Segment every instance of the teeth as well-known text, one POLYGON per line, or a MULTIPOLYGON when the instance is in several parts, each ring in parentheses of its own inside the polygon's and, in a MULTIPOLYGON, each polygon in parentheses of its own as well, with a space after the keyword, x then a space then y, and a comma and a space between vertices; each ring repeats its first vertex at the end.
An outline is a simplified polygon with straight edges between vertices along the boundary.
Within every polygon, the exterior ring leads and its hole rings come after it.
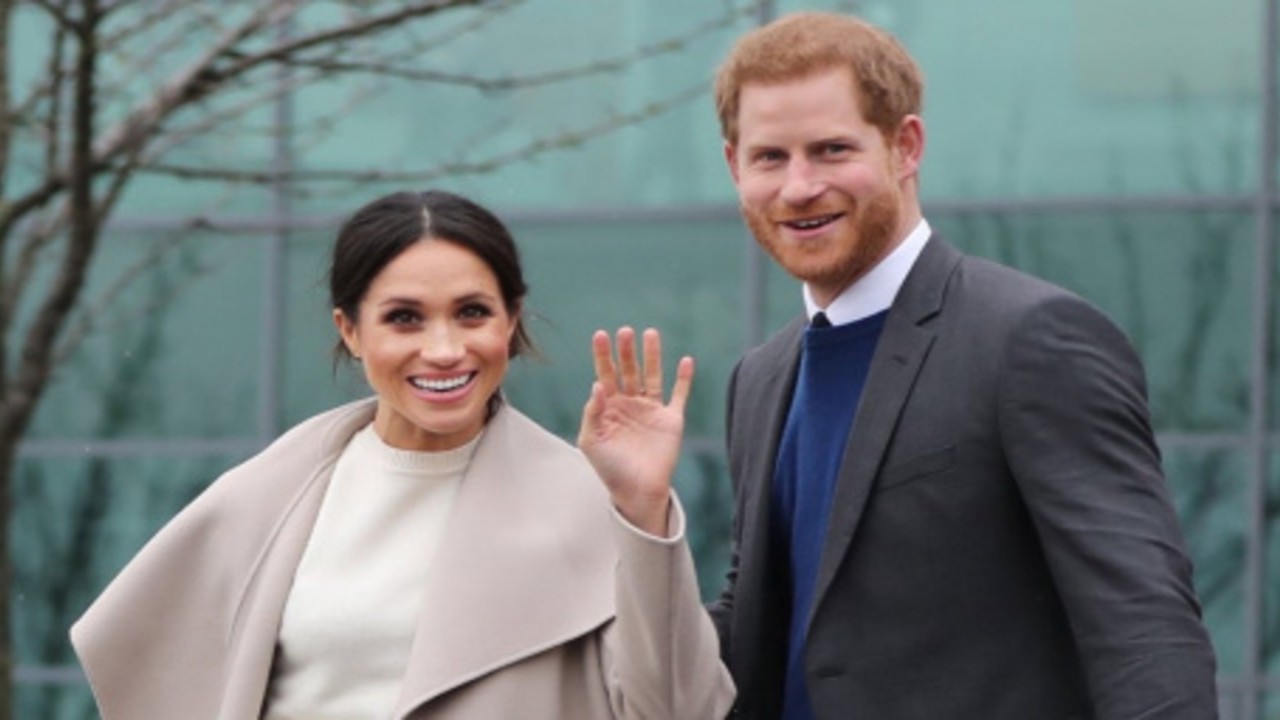
POLYGON ((822 226, 832 221, 837 216, 833 215, 829 215, 820 218, 799 220, 791 221, 791 225, 800 229, 810 229, 822 226))
POLYGON ((419 388, 435 392, 446 392, 460 387, 466 384, 472 378, 472 374, 466 374, 454 378, 430 380, 416 377, 411 379, 412 384, 419 388))

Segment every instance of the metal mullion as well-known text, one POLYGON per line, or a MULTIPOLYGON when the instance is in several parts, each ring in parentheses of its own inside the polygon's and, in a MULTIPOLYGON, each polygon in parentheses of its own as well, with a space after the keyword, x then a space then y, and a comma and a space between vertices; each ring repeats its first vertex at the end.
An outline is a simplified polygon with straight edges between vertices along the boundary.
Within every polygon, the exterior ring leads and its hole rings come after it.
POLYGON ((1270 316, 1274 263, 1272 251, 1276 185, 1277 145, 1275 134, 1280 127, 1277 91, 1277 62, 1280 58, 1277 24, 1280 19, 1280 0, 1268 0, 1264 5, 1261 81, 1263 98, 1259 122, 1262 141, 1259 181, 1254 206, 1256 228, 1254 270, 1254 302, 1249 433, 1249 466, 1244 590, 1245 598, 1242 716, 1248 720, 1260 720, 1261 713, 1264 613, 1267 477, 1268 468, 1267 417, 1269 405, 1268 354, 1272 330, 1270 316))
MULTIPOLYGON (((281 382, 283 358, 282 336, 285 324, 286 286, 286 254, 292 218, 291 193, 287 177, 294 167, 290 139, 293 128, 293 92, 291 88, 292 71, 286 63, 276 67, 277 97, 274 110, 272 167, 274 179, 271 186, 272 202, 272 218, 275 228, 265 242, 263 288, 261 312, 257 433, 264 445, 280 433, 283 419, 281 382)), ((281 40, 291 39, 292 21, 287 19, 281 23, 278 33, 281 40)))

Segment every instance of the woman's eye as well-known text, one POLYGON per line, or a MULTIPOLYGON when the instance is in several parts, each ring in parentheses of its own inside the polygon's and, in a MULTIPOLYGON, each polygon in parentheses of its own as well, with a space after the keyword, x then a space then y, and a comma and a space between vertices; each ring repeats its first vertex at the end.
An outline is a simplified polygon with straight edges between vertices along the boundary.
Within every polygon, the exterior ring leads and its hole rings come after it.
POLYGON ((459 317, 466 319, 480 319, 492 316, 493 312, 486 306, 478 304, 469 304, 461 308, 459 312, 459 317))
POLYGON ((406 309, 398 309, 388 312, 383 319, 389 324, 396 325, 408 325, 417 322, 418 318, 417 313, 406 309))

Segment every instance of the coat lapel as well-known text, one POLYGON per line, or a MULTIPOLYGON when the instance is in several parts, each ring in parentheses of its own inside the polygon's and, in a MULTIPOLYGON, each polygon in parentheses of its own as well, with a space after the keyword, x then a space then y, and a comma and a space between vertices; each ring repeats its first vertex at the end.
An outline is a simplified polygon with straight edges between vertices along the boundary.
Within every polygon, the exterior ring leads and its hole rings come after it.
POLYGON ((936 332, 929 322, 942 311, 947 281, 961 258, 957 251, 935 236, 925 246, 894 301, 876 350, 843 457, 832 506, 826 538, 816 580, 814 602, 810 610, 810 620, 820 604, 855 535, 868 497, 903 408, 932 345, 936 332))
POLYGON ((231 633, 227 683, 220 718, 240 718, 257 717, 261 714, 283 612, 294 577, 324 499, 333 464, 353 434, 372 420, 374 403, 362 400, 337 416, 318 446, 318 454, 279 458, 279 476, 307 478, 280 517, 242 593, 231 633))
POLYGON ((609 502, 602 486, 578 452, 509 407, 501 410, 490 422, 467 471, 429 575, 427 597, 421 610, 396 718, 404 718, 438 696, 493 671, 591 632, 614 617, 615 548, 600 539, 610 537, 609 502))

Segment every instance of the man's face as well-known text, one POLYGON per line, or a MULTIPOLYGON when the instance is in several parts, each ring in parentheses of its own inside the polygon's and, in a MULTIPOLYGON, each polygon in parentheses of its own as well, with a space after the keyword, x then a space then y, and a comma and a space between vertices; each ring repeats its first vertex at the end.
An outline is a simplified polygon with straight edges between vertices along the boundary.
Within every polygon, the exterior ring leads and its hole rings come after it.
POLYGON ((769 84, 745 84, 740 91, 737 143, 724 149, 740 198, 743 215, 760 245, 790 274, 809 284, 816 300, 824 306, 899 245, 918 217, 914 192, 903 194, 907 178, 914 176, 919 150, 908 143, 922 140, 922 128, 914 115, 903 121, 897 137, 887 142, 879 130, 864 119, 849 68, 834 68, 791 81, 769 84))

